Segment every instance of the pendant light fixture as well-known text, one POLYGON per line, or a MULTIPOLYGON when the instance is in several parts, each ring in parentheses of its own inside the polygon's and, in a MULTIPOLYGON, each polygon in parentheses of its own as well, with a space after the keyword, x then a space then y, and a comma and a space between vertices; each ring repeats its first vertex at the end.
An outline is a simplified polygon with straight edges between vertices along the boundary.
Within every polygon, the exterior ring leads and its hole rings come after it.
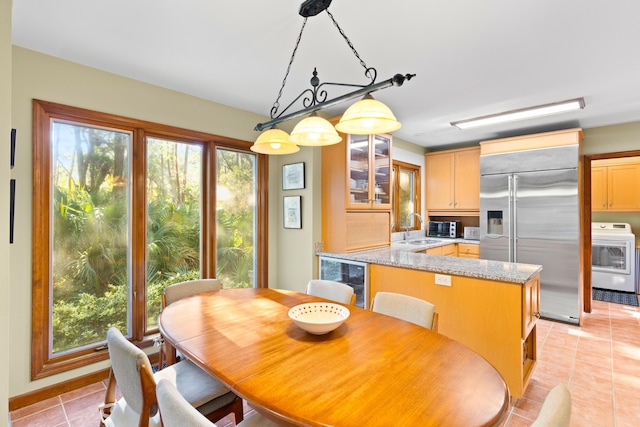
POLYGON ((298 123, 294 128, 290 136, 290 141, 294 144, 305 146, 324 146, 339 143, 342 139, 338 134, 336 130, 331 123, 327 120, 318 116, 315 110, 311 115, 298 123))
POLYGON ((399 129, 401 125, 387 106, 381 102, 375 99, 368 93, 363 99, 350 106, 345 112, 339 122, 335 127, 339 131, 346 134, 372 134, 389 133, 399 129))
POLYGON ((250 148, 252 151, 263 154, 291 154, 299 151, 301 149, 289 140, 289 134, 282 130, 278 129, 275 126, 270 129, 262 133, 250 148))
POLYGON ((259 136, 251 149, 256 152, 267 154, 289 154, 299 150, 298 145, 307 146, 324 146, 338 143, 342 140, 335 130, 348 134, 363 134, 388 133, 399 129, 401 125, 387 106, 372 97, 370 93, 392 86, 402 86, 405 80, 410 80, 415 74, 397 74, 385 81, 376 83, 377 73, 376 69, 365 64, 351 42, 328 9, 332 0, 306 0, 300 7, 299 14, 305 18, 293 51, 278 95, 270 111, 271 121, 257 124, 253 130, 259 131, 268 130, 259 136), (364 85, 341 83, 320 82, 315 67, 310 82, 312 87, 303 91, 284 109, 280 110, 280 100, 308 18, 325 11, 328 15, 364 69, 364 75, 371 81, 364 85), (334 128, 327 120, 317 116, 317 111, 357 98, 363 98, 347 109, 339 123, 334 128), (276 124, 306 115, 310 115, 296 125, 290 136, 285 132, 274 128, 276 124), (323 85, 360 88, 329 100, 327 92, 323 85), (300 99, 305 108, 295 112, 284 114, 300 99))

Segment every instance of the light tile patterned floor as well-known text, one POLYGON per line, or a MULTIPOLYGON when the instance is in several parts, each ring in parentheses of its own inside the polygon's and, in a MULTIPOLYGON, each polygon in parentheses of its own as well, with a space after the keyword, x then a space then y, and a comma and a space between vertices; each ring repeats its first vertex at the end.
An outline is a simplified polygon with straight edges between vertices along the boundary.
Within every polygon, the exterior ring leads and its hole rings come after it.
POLYGON ((571 426, 611 427, 640 426, 640 319, 640 310, 636 307, 593 301, 592 312, 584 316, 584 325, 580 327, 544 320, 538 322, 537 333, 538 363, 524 397, 512 403, 512 409, 506 421, 506 427, 529 426, 536 417, 549 390, 560 382, 568 386, 572 396, 571 426))
MULTIPOLYGON (((572 394, 572 408, 571 425, 583 427, 635 427, 640 425, 640 309, 617 304, 594 301, 592 313, 585 315, 583 328, 541 319, 538 323, 537 332, 538 363, 524 397, 513 402, 508 415, 502 425, 506 427, 521 427, 530 426, 536 417, 549 390, 558 383, 567 384, 572 394)), ((99 423, 97 408, 104 397, 105 384, 101 382, 11 412, 12 427, 53 427, 82 426, 97 427, 99 423)), ((232 415, 218 423, 219 427, 233 426, 232 415)), ((245 412, 249 417, 254 411, 245 404, 245 412)))

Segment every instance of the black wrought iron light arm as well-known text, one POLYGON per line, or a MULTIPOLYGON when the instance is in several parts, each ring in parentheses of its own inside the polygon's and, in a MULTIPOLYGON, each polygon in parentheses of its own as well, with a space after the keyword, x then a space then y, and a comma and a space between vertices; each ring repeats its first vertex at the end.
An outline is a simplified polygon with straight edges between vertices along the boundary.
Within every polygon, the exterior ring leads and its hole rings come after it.
POLYGON ((314 78, 317 79, 317 73, 314 68, 314 77, 312 77, 311 82, 313 89, 307 89, 299 95, 277 116, 266 122, 257 124, 254 129, 256 131, 261 131, 282 122, 309 114, 320 109, 327 108, 349 100, 355 99, 376 91, 393 86, 402 86, 405 80, 409 80, 415 76, 415 74, 396 74, 391 78, 378 83, 371 83, 367 85, 359 85, 327 82, 321 84, 317 80, 314 87, 314 78), (317 96, 318 91, 323 99, 327 99, 326 91, 319 89, 324 85, 357 87, 361 88, 356 90, 329 100, 320 101, 317 96), (283 115, 288 109, 307 93, 311 93, 311 99, 307 98, 302 105, 307 105, 306 108, 289 114, 283 115))

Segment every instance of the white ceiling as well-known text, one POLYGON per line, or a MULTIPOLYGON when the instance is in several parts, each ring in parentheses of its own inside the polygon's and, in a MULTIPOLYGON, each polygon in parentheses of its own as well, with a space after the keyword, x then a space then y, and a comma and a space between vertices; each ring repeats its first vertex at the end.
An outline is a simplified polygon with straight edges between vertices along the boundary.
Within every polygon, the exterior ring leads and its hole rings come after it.
MULTIPOLYGON (((329 9, 367 65, 378 70, 378 82, 398 74, 416 73, 416 77, 399 88, 387 88, 373 95, 389 105, 404 126, 394 134, 409 142, 430 148, 468 144, 481 140, 570 127, 587 128, 640 120, 640 0, 392 0, 334 0, 329 9), (463 131, 450 126, 449 122, 578 97, 585 98, 586 108, 578 112, 463 131)), ((13 0, 12 44, 267 116, 281 85, 303 18, 297 14, 302 0, 236 1, 199 0, 56 0, 13 0)), ((317 67, 321 82, 367 84, 361 66, 325 12, 309 18, 280 104, 286 105, 308 86, 313 68, 317 67)), ((329 111, 331 115, 342 113, 348 103, 329 111)), ((343 93, 339 89, 329 88, 330 99, 343 93)))

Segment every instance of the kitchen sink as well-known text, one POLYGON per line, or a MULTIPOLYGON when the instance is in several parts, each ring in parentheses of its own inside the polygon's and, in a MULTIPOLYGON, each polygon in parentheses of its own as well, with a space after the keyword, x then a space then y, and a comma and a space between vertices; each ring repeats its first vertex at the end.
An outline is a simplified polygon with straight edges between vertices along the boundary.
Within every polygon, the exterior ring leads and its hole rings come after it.
POLYGON ((439 243, 442 241, 435 239, 417 239, 415 240, 406 240, 395 242, 393 243, 405 245, 403 244, 406 244, 421 245, 439 243))
POLYGON ((409 244, 420 245, 427 244, 440 243, 440 241, 435 239, 419 239, 417 240, 412 240, 408 242, 409 244))

